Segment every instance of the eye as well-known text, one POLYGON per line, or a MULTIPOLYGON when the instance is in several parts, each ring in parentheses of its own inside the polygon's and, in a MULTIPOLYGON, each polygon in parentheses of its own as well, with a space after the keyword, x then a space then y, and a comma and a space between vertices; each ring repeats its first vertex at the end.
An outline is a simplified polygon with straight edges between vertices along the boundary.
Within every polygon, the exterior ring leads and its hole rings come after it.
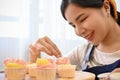
POLYGON ((87 18, 87 16, 85 17, 81 19, 80 18, 80 22, 82 22, 86 20, 87 18))
POLYGON ((74 29, 76 26, 74 24, 70 23, 69 23, 74 29))
POLYGON ((74 25, 70 25, 74 28, 77 26, 74 25))

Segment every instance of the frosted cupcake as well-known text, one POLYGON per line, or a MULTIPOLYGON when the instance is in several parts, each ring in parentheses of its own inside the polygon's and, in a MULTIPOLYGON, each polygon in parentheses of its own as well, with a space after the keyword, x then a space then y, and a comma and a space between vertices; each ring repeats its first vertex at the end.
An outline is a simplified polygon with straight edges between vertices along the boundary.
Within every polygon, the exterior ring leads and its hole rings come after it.
POLYGON ((56 65, 54 61, 50 59, 48 59, 38 58, 36 62, 37 66, 36 71, 36 80, 55 80, 56 76, 56 65))
POLYGON ((8 80, 24 80, 25 79, 26 71, 26 62, 22 60, 18 59, 6 59, 4 60, 5 68, 5 72, 7 79, 8 80))
POLYGON ((74 78, 75 77, 75 73, 76 65, 71 65, 69 59, 64 57, 60 58, 59 57, 56 61, 57 67, 57 73, 58 77, 63 78, 74 78))
POLYGON ((30 80, 36 80, 36 67, 37 67, 36 63, 31 63, 33 64, 28 64, 27 67, 30 80))
POLYGON ((64 78, 69 77, 75 77, 75 73, 76 65, 66 64, 64 65, 58 65, 57 71, 58 75, 58 77, 66 77, 64 78))
POLYGON ((68 58, 66 57, 61 57, 56 59, 56 64, 59 65, 70 64, 70 62, 68 58))

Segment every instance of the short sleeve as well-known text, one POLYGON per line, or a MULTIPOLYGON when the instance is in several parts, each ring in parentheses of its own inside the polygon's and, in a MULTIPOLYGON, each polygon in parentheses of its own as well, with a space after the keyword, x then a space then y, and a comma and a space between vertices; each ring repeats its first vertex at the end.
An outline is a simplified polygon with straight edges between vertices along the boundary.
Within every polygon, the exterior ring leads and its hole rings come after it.
POLYGON ((69 52, 68 58, 70 59, 70 63, 77 66, 77 70, 81 70, 83 64, 85 60, 85 56, 90 44, 91 43, 86 43, 82 44, 73 49, 71 52, 69 52))

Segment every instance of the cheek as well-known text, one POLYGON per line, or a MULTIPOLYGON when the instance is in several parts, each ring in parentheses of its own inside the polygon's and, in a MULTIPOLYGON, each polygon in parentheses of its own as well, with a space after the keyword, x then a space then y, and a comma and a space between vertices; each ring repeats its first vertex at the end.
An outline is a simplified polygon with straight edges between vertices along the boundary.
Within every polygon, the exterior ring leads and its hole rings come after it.
POLYGON ((82 23, 81 24, 82 27, 89 30, 94 30, 96 27, 96 23, 95 22, 96 20, 90 17, 82 23))
POLYGON ((102 42, 107 34, 108 31, 107 30, 105 25, 103 24, 105 23, 99 22, 97 20, 95 21, 91 21, 87 24, 86 25, 85 27, 91 31, 94 31, 94 38, 92 42, 90 43, 94 43, 92 44, 97 45, 102 42))
POLYGON ((105 38, 107 34, 107 30, 103 28, 102 29, 99 25, 98 28, 96 28, 94 36, 94 40, 91 42, 96 45, 97 45, 103 41, 104 41, 105 38), (99 29, 99 27, 100 27, 100 28, 99 29))
POLYGON ((90 21, 86 21, 82 23, 77 26, 74 30, 77 36, 78 35, 79 36, 83 33, 88 33, 88 31, 91 31, 95 29, 94 25, 92 24, 95 24, 90 21))

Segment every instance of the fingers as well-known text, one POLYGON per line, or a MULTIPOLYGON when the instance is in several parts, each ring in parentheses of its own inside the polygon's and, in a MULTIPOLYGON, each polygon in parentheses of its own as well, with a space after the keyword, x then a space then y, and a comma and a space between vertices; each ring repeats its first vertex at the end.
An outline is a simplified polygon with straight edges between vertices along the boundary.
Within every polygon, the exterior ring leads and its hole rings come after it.
POLYGON ((31 44, 29 47, 29 50, 32 55, 38 55, 40 51, 38 48, 31 44))
POLYGON ((61 52, 60 51, 54 43, 47 37, 45 37, 46 42, 47 42, 51 45, 53 46, 54 50, 56 50, 57 53, 54 54, 61 56, 62 56, 61 52))
POLYGON ((37 42, 36 47, 38 44, 40 48, 41 45, 41 51, 43 51, 49 54, 50 55, 55 55, 56 57, 60 57, 61 55, 61 53, 57 47, 49 38, 45 36, 45 37, 39 39, 37 42))
POLYGON ((30 45, 29 49, 30 47, 30 54, 35 55, 37 55, 41 53, 39 52, 44 52, 51 56, 53 56, 53 55, 57 57, 61 57, 61 53, 59 49, 57 47, 49 38, 45 36, 46 37, 40 38, 38 39, 35 44, 30 45))
POLYGON ((30 62, 33 62, 31 63, 36 62, 36 60, 39 56, 40 58, 39 50, 32 45, 29 46, 30 58, 30 62))

